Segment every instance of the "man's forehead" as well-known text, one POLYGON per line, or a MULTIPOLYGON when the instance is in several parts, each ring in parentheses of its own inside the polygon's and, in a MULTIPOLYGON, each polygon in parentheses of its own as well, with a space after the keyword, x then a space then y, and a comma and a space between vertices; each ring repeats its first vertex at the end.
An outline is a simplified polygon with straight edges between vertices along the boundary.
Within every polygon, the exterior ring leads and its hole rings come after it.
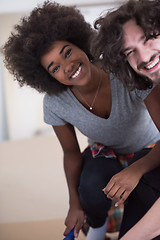
POLYGON ((139 41, 143 40, 144 36, 144 32, 142 28, 141 27, 137 25, 136 21, 133 19, 132 19, 128 21, 123 25, 123 34, 124 44, 131 43, 139 42, 139 41))

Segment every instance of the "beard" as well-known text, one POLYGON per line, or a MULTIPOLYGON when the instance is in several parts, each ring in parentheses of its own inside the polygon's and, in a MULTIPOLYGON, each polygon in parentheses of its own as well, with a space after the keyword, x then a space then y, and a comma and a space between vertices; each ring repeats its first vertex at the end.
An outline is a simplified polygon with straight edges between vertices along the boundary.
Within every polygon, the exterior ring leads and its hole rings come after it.
POLYGON ((160 71, 156 71, 158 72, 154 72, 153 75, 152 73, 150 78, 149 78, 152 82, 156 84, 160 84, 160 71))

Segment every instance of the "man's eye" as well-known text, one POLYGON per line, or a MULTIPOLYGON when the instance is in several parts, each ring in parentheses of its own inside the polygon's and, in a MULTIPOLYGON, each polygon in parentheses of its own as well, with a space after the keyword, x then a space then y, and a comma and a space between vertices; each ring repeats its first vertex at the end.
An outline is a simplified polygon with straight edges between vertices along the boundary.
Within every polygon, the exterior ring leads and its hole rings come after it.
POLYGON ((66 58, 70 56, 72 51, 72 49, 68 49, 65 54, 65 56, 66 58))
POLYGON ((132 50, 130 51, 125 54, 126 56, 127 57, 131 55, 133 52, 134 54, 134 50, 132 50))
POLYGON ((57 67, 53 68, 52 72, 53 74, 57 72, 59 70, 59 66, 55 66, 57 67))

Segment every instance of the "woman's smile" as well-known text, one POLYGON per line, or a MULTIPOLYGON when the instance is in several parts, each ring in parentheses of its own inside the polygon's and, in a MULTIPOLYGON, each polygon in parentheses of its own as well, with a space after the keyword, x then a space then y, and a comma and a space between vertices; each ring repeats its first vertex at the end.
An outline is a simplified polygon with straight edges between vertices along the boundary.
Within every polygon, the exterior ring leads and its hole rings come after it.
POLYGON ((78 78, 81 72, 82 68, 81 63, 80 65, 76 71, 71 77, 73 79, 77 78, 77 76, 78 78))

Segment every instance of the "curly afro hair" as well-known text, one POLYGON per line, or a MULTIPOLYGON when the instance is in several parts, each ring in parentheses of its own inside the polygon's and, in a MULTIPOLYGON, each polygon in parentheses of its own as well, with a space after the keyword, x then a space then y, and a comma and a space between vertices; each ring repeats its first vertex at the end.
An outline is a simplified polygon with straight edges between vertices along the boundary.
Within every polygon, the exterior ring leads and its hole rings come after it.
POLYGON ((102 62, 104 69, 108 69, 126 86, 131 90, 135 88, 142 89, 146 89, 152 87, 153 83, 147 77, 139 76, 137 74, 131 67, 128 62, 123 52, 123 25, 131 19, 135 19, 137 24, 142 28, 144 32, 147 39, 152 38, 156 38, 160 33, 160 0, 128 0, 125 4, 121 5, 118 9, 107 12, 108 13, 97 20, 94 25, 98 32, 98 33, 94 42, 94 46, 93 53, 95 57, 98 56, 103 55, 102 62))
POLYGON ((12 32, 8 40, 2 48, 1 50, 4 55, 4 63, 6 67, 9 71, 14 76, 14 80, 17 80, 20 86, 27 85, 34 88, 40 92, 48 93, 49 95, 53 94, 57 94, 65 90, 68 87, 60 83, 50 76, 46 70, 41 66, 40 59, 50 48, 55 41, 68 41, 75 45, 85 52, 90 60, 94 59, 93 58, 90 52, 90 44, 92 39, 95 32, 92 28, 90 24, 86 22, 83 16, 78 9, 73 6, 64 6, 59 4, 55 2, 45 1, 42 7, 39 6, 35 7, 28 17, 23 17, 20 21, 20 23, 14 26, 14 32, 12 32))

